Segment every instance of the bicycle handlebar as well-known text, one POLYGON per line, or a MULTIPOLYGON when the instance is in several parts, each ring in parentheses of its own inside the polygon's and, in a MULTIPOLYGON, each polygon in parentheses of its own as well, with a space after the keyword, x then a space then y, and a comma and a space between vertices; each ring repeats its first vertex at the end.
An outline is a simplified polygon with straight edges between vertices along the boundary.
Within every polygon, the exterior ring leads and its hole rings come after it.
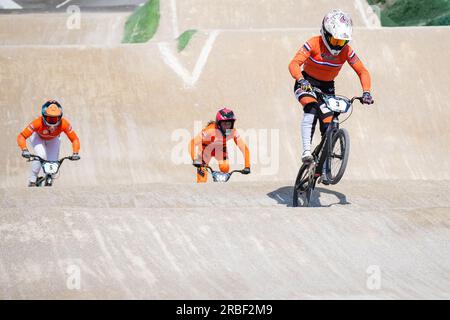
POLYGON ((38 155, 30 154, 28 161, 38 160, 42 163, 43 162, 57 162, 61 164, 64 160, 68 159, 72 161, 73 161, 72 156, 67 156, 60 159, 56 161, 52 161, 46 160, 39 156, 38 155))
MULTIPOLYGON (((218 172, 222 173, 221 171, 217 171, 213 170, 210 166, 206 165, 204 165, 200 167, 203 167, 209 170, 211 173, 212 175, 214 172, 218 172)), ((230 174, 228 175, 232 176, 230 175, 237 172, 242 174, 243 172, 243 170, 234 170, 226 174, 230 174)))
POLYGON ((356 96, 351 99, 350 100, 351 104, 353 104, 354 100, 359 100, 362 105, 363 103, 363 97, 361 96, 356 96))
MULTIPOLYGON (((346 97, 342 96, 342 97, 347 99, 351 105, 356 100, 360 101, 361 104, 363 104, 363 97, 361 96, 355 96, 350 99, 346 97)), ((326 96, 334 96, 332 95, 327 94, 323 92, 318 88, 314 87, 313 87, 313 91, 321 95, 326 96)))

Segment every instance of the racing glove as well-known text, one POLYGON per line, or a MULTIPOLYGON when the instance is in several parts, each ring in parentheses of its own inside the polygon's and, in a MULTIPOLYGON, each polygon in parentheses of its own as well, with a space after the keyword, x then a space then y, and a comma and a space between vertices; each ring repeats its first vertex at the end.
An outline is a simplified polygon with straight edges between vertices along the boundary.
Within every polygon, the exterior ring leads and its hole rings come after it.
POLYGON ((194 161, 193 159, 193 166, 199 168, 203 166, 203 162, 199 159, 195 159, 194 161))
POLYGON ((374 102, 374 101, 370 93, 370 92, 365 91, 367 92, 363 92, 363 104, 373 104, 374 102))
POLYGON ((78 153, 73 153, 72 157, 71 155, 71 160, 80 160, 80 157, 78 153))
POLYGON ((29 153, 28 149, 23 149, 22 152, 22 157, 27 158, 25 159, 29 159, 31 156, 30 151, 29 153))
POLYGON ((250 167, 246 167, 242 170, 242 174, 247 174, 245 175, 250 174, 251 170, 250 171, 250 167))

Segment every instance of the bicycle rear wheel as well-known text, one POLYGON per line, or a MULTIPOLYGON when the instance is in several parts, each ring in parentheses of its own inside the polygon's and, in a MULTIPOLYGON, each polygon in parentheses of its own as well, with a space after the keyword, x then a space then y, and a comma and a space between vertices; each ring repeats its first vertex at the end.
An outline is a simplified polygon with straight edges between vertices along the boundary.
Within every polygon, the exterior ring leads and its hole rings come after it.
POLYGON ((329 167, 326 172, 328 180, 330 184, 337 184, 341 179, 345 171, 348 162, 350 147, 350 141, 349 134, 347 130, 342 128, 338 130, 336 134, 333 135, 332 139, 331 152, 328 163, 329 167))
POLYGON ((294 187, 293 194, 293 207, 298 207, 300 206, 305 207, 309 206, 311 198, 313 187, 314 189, 314 178, 315 164, 303 164, 300 169, 297 176, 294 187))

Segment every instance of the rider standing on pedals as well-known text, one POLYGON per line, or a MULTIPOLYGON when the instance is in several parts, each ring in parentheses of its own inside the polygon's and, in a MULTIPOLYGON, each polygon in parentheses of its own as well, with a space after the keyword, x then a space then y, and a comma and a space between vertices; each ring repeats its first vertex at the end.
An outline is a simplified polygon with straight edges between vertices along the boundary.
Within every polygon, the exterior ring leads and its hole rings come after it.
MULTIPOLYGON (((60 135, 63 131, 72 143, 73 154, 71 160, 80 160, 78 153, 80 148, 80 142, 70 123, 63 117, 63 110, 60 104, 54 100, 48 100, 41 108, 41 116, 33 121, 18 135, 17 142, 22 152, 22 157, 29 159, 31 155, 27 148, 26 141, 29 138, 35 154, 49 161, 57 161, 59 157, 60 143, 60 135)), ((31 171, 29 179, 29 187, 36 186, 37 177, 41 168, 40 161, 33 161, 31 167, 31 171)))
POLYGON ((316 87, 326 94, 335 95, 334 80, 347 60, 359 77, 363 91, 363 103, 371 105, 374 101, 370 93, 371 85, 371 79, 369 73, 354 51, 348 44, 352 37, 352 21, 350 15, 340 10, 332 10, 323 19, 320 36, 315 36, 306 41, 289 64, 289 70, 295 81, 294 92, 297 99, 303 107, 304 113, 301 129, 303 148, 302 161, 306 163, 313 161, 311 153, 311 143, 317 120, 319 118, 321 134, 324 135, 333 117, 333 113, 318 102, 317 96, 311 87, 316 87))
POLYGON ((219 167, 221 172, 229 172, 229 164, 227 150, 227 141, 233 139, 235 143, 243 154, 245 159, 245 167, 242 174, 250 174, 250 159, 248 147, 234 127, 234 123, 236 119, 233 111, 227 108, 223 108, 217 112, 215 121, 210 121, 206 127, 195 137, 191 141, 189 145, 190 152, 193 164, 197 169, 197 183, 206 183, 208 171, 203 167, 208 164, 213 156, 219 161, 219 167))

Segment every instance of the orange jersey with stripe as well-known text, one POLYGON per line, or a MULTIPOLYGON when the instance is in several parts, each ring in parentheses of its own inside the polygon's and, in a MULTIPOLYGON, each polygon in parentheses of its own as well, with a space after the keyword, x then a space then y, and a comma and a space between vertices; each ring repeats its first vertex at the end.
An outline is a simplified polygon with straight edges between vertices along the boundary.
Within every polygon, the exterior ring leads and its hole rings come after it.
POLYGON ((245 163, 245 167, 250 167, 250 159, 248 146, 246 144, 241 138, 239 134, 236 129, 232 129, 232 133, 224 137, 220 131, 217 127, 215 123, 211 123, 201 131, 201 133, 191 140, 190 145, 190 149, 191 157, 193 160, 199 156, 200 156, 199 148, 202 152, 206 149, 212 152, 218 152, 223 153, 226 148, 226 142, 233 139, 236 144, 244 155, 245 163))
POLYGON ((302 77, 301 71, 302 65, 304 71, 309 75, 314 78, 321 81, 332 81, 336 78, 345 62, 348 62, 350 65, 359 76, 363 91, 370 91, 371 85, 371 79, 369 73, 352 48, 347 44, 338 55, 334 56, 329 52, 324 43, 321 36, 315 36, 308 40, 299 50, 289 65, 289 70, 293 78, 297 80, 302 77))
POLYGON ((69 122, 64 118, 61 119, 61 124, 58 126, 53 128, 51 127, 47 127, 43 121, 42 116, 41 116, 30 123, 19 135, 17 141, 19 146, 22 150, 26 148, 26 140, 35 132, 44 140, 49 140, 58 137, 63 131, 72 143, 72 148, 74 153, 78 153, 80 148, 80 143, 78 138, 76 134, 73 130, 69 122))

